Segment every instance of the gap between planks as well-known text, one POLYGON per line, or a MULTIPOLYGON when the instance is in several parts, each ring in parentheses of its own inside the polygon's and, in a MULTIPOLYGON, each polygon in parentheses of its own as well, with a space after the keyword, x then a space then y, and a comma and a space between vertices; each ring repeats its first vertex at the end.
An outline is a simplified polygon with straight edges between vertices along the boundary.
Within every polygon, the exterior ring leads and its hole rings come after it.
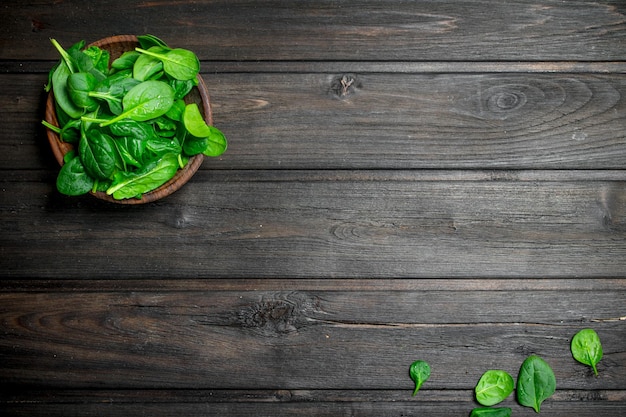
MULTIPOLYGON (((7 279, 0 281, 0 292, 124 292, 128 291, 139 292, 154 292, 165 291, 182 292, 215 291, 336 291, 350 292, 373 291, 586 291, 626 291, 626 279, 619 278, 567 279, 544 279, 540 278, 524 279, 403 279, 231 279, 124 279, 120 279, 80 280, 70 279, 49 280, 27 279, 13 280, 7 279)), ((623 316, 615 320, 626 320, 623 316)))
MULTIPOLYGON (((481 62, 467 61, 288 61, 281 60, 272 61, 201 61, 201 73, 337 73, 348 72, 365 73, 448 74, 460 73, 464 74, 479 73, 483 74, 514 73, 560 73, 617 74, 626 73, 626 61, 485 61, 481 62)), ((0 73, 48 73, 57 61, 38 60, 34 61, 4 60, 0 62, 0 73)))

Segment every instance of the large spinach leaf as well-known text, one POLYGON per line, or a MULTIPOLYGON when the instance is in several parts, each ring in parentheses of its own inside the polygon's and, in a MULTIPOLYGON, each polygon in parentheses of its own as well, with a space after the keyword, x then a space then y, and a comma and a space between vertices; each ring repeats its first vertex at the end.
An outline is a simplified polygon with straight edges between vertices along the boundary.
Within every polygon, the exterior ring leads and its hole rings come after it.
POLYGON ((116 155, 115 146, 111 137, 98 130, 89 130, 83 134, 79 143, 79 155, 88 173, 95 179, 106 179, 110 178, 114 171, 116 166, 116 155))
POLYGON ((138 121, 144 121, 155 118, 165 114, 172 106, 174 102, 174 91, 170 85, 162 81, 150 80, 141 83, 132 88, 124 97, 122 101, 123 107, 123 112, 114 118, 100 125, 105 126, 127 118, 138 121))
POLYGON ((196 55, 192 52, 188 50, 179 48, 168 50, 164 50, 157 46, 147 50, 140 48, 136 48, 136 51, 160 60, 163 64, 163 69, 165 73, 178 80, 190 80, 195 78, 199 72, 200 64, 196 55))
POLYGON ((176 173, 178 169, 178 158, 176 154, 170 153, 165 155, 157 161, 148 165, 142 169, 135 172, 127 172, 119 171, 115 173, 113 183, 106 193, 113 196, 116 199, 121 199, 139 197, 144 193, 154 190, 172 178, 176 173))
POLYGON ((556 391, 556 378, 550 366, 543 359, 536 355, 532 355, 525 360, 521 366, 518 377, 517 386, 517 398, 519 403, 524 406, 531 407, 538 413, 540 412, 540 407, 543 401, 550 397, 556 391))

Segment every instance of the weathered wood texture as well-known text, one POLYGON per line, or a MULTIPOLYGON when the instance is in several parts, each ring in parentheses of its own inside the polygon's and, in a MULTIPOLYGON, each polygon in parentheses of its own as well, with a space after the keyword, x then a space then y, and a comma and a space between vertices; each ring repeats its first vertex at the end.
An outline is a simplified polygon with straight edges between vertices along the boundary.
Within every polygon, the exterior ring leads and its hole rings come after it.
POLYGON ((63 43, 72 43, 79 39, 91 41, 114 34, 152 33, 196 50, 202 60, 346 60, 406 61, 441 60, 574 60, 625 60, 626 51, 623 47, 626 36, 625 4, 620 1, 561 1, 557 0, 477 1, 341 1, 336 0, 301 2, 232 0, 210 1, 156 1, 139 3, 118 0, 107 2, 106 8, 80 1, 47 2, 43 3, 12 1, 2 9, 3 24, 0 30, 0 55, 9 59, 56 59, 54 51, 40 47, 53 36, 63 43))
MULTIPOLYGON (((9 0, 0 5, 0 373, 0 416, 342 416, 468 416, 474 406, 473 388, 483 371, 499 367, 515 376, 527 355, 540 354, 554 367, 558 390, 542 407, 542 416, 626 416, 626 3, 622 1, 493 0, 413 1, 188 1, 28 2, 9 0), (118 207, 89 198, 65 198, 55 190, 56 166, 41 128, 47 73, 58 57, 48 38, 57 38, 63 45, 125 33, 150 33, 198 53, 211 95, 215 123, 229 138, 229 150, 220 158, 207 160, 191 182, 166 200, 140 207, 118 207), (587 326, 598 330, 605 349, 598 376, 570 356, 569 343, 574 333, 587 326), (429 360, 434 373, 415 398, 407 368, 416 359, 429 360)), ((512 407, 514 416, 536 416, 510 397, 501 405, 512 407)))
MULTIPOLYGON (((46 282, 36 282, 16 293, 10 281, 0 293, 1 333, 9 336, 0 340, 2 375, 7 405, 18 413, 36 412, 42 404, 56 416, 73 409, 90 416, 108 406, 106 412, 120 415, 140 407, 163 407, 166 416, 176 409, 196 413, 206 410, 211 416, 228 409, 240 416, 248 413, 297 415, 353 408, 358 415, 391 415, 401 412, 466 415, 473 406, 472 388, 485 369, 500 368, 516 376, 521 362, 530 354, 539 354, 551 364, 558 379, 559 393, 546 403, 546 412, 561 407, 587 415, 611 410, 621 413, 626 393, 614 388, 626 385, 623 363, 626 356, 624 317, 614 317, 615 305, 626 304, 624 280, 552 281, 542 280, 517 284, 499 280, 455 281, 389 281, 383 290, 373 290, 370 281, 328 283, 302 280, 302 290, 288 289, 279 281, 240 282, 224 281, 218 287, 202 281, 175 281, 165 283, 169 290, 152 291, 148 281, 113 284, 98 282, 90 288, 79 282, 54 289, 46 282), (583 326, 593 326, 602 337, 605 355, 599 367, 600 377, 572 359, 568 349, 572 335, 583 326), (431 378, 419 397, 413 399, 406 366, 419 357, 434 365, 431 378), (25 395, 19 387, 33 385, 50 389, 25 395), (195 392, 168 391, 194 386, 195 392), (88 389, 82 392, 60 390, 69 387, 88 389), (571 409, 572 399, 580 403, 571 409)), ((510 398, 504 405, 520 408, 510 398)))
MULTIPOLYGON (((346 74, 202 74, 210 88, 216 125, 229 134, 229 151, 217 160, 207 161, 206 166, 212 169, 406 169, 428 168, 513 169, 622 169, 626 167, 626 75, 539 74, 354 74, 346 67, 346 74)), ((0 106, 17 110, 0 116, 0 122, 7 127, 0 143, 0 164, 5 168, 36 169, 50 157, 40 125, 44 75, 9 75, 0 75, 0 87, 4 92, 0 106)))
POLYGON ((54 176, 22 176, 2 186, 14 201, 4 200, 0 243, 4 277, 88 278, 191 277, 215 278, 298 277, 388 278, 413 277, 621 277, 626 269, 626 181, 523 181, 484 173, 485 180, 429 180, 418 173, 327 171, 308 177, 307 171, 203 171, 174 196, 157 204, 129 209, 98 203, 91 198, 63 199, 54 191, 54 176))

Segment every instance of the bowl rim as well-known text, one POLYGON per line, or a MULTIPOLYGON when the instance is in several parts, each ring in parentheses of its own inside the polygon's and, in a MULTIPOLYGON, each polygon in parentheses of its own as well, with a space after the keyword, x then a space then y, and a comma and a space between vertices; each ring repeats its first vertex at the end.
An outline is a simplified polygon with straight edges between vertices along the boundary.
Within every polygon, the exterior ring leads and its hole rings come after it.
MULTIPOLYGON (((173 193, 182 187, 198 170, 204 160, 204 154, 198 154, 191 157, 185 167, 178 170, 172 178, 157 188, 144 194, 139 198, 116 199, 102 191, 89 192, 92 196, 105 201, 118 204, 133 205, 149 203, 163 198, 173 193)), ((74 149, 74 145, 61 140, 60 135, 50 129, 46 129, 47 138, 55 158, 61 167, 64 163, 64 155, 74 149)), ((213 121, 210 99, 207 86, 199 73, 197 77, 198 85, 194 87, 199 93, 202 104, 204 117, 207 124, 212 125, 213 121)), ((96 40, 85 47, 95 46, 102 47, 119 43, 133 43, 139 45, 138 37, 134 35, 116 35, 96 40)), ((59 126, 55 106, 53 90, 51 88, 47 97, 45 111, 45 120, 55 126, 59 126)))

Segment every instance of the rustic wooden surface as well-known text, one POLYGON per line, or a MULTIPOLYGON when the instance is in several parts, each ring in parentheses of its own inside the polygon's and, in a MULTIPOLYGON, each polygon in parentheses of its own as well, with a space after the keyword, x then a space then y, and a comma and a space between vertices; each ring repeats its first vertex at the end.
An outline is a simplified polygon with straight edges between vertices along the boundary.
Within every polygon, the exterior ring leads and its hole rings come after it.
MULTIPOLYGON (((0 414, 4 416, 467 416, 476 405, 472 390, 483 371, 502 368, 516 377, 521 362, 532 353, 544 357, 555 370, 558 391, 542 405, 542 416, 626 416, 626 3, 619 1, 310 1, 197 1, 21 2, 10 0, 0 5, 0 125, 0 414), (41 126, 47 73, 57 59, 49 37, 66 44, 126 33, 153 33, 173 45, 193 49, 201 58, 202 74, 210 89, 215 123, 230 139, 225 155, 207 161, 185 188, 159 202, 139 207, 120 207, 92 199, 59 196, 54 183, 58 170, 41 126), (568 346, 574 333, 589 326, 598 332, 605 348, 598 375, 572 359, 568 346), (407 367, 417 358, 429 361, 433 374, 415 398, 407 367)), ((504 403, 517 416, 536 415, 510 397, 504 403)))

